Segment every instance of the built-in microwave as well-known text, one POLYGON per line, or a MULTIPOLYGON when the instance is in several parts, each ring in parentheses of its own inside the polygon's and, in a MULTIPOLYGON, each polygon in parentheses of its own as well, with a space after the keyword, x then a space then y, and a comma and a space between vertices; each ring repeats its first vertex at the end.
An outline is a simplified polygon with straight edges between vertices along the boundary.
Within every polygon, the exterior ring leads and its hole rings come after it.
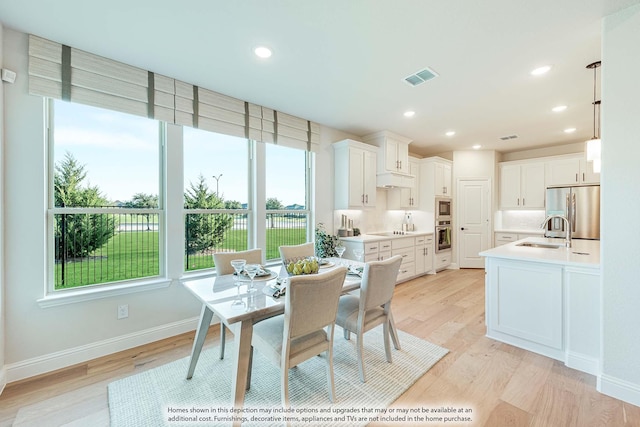
POLYGON ((451 198, 437 198, 435 204, 435 214, 436 220, 450 220, 452 215, 452 202, 451 198))

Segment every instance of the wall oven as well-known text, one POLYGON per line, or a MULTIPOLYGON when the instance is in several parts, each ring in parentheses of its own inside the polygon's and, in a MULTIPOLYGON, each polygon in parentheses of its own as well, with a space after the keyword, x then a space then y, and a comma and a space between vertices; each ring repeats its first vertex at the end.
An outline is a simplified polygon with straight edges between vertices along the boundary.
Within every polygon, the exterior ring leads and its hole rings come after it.
POLYGON ((436 221, 435 234, 436 239, 435 252, 437 253, 449 250, 451 250, 451 220, 440 220, 436 221))
POLYGON ((437 198, 435 202, 435 217, 436 221, 443 220, 451 220, 452 212, 452 198, 437 198))

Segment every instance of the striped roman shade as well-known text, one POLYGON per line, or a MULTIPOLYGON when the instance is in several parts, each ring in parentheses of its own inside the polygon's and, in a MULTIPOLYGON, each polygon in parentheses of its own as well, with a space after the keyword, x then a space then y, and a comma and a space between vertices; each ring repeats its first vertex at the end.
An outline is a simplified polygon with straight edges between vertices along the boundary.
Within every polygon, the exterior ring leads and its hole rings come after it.
POLYGON ((306 120, 234 98, 148 71, 35 36, 29 35, 29 94, 70 101, 150 118, 175 124, 194 127, 218 133, 284 145, 312 151, 320 139, 319 126, 306 120))

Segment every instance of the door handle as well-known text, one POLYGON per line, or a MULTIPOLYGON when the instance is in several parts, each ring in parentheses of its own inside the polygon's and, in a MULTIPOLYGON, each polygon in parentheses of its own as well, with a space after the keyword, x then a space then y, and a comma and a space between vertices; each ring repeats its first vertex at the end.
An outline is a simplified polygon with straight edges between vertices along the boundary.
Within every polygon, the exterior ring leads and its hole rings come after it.
POLYGON ((465 230, 465 228, 463 227, 461 227, 461 230, 465 230))

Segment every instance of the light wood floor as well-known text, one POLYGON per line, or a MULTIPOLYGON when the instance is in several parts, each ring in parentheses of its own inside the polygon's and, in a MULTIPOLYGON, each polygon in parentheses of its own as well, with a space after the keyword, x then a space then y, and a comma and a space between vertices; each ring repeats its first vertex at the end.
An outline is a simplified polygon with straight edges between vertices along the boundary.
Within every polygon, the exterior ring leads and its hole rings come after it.
MULTIPOLYGON (((473 417, 474 423, 457 425, 497 426, 640 426, 640 408, 603 395, 595 391, 595 377, 566 367, 560 362, 486 338, 484 320, 484 270, 447 270, 436 275, 419 278, 397 286, 393 304, 397 328, 447 348, 450 352, 394 403, 393 407, 427 408, 452 407, 470 408, 473 412, 460 415, 473 417)), ((190 355, 193 333, 183 335, 118 353, 35 378, 9 384, 0 397, 0 426, 12 426, 19 410, 20 426, 109 426, 109 419, 106 386, 111 381, 190 355)), ((217 345, 219 327, 213 326, 205 346, 217 345)))

